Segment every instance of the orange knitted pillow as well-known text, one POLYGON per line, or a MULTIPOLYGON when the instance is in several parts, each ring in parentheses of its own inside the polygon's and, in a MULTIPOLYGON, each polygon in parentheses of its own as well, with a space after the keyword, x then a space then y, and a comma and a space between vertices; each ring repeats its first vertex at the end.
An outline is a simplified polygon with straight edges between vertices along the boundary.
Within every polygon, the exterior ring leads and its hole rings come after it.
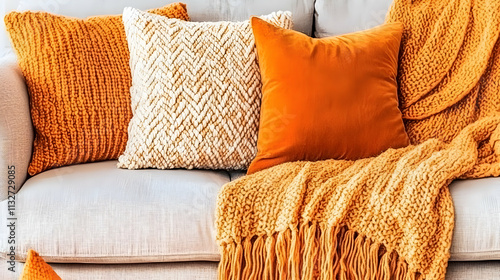
POLYGON ((61 279, 52 268, 52 267, 45 262, 39 255, 38 253, 33 250, 29 250, 28 254, 23 270, 20 280, 61 280, 61 279))
MULTIPOLYGON (((130 98, 131 75, 129 65, 129 53, 121 15, 91 17, 86 20, 54 15, 44 12, 28 12, 11 12, 5 16, 5 23, 29 89, 31 114, 36 134, 34 142, 32 159, 28 171, 30 176, 54 167, 87 162, 115 159, 124 151, 127 141, 128 124, 131 117, 130 98)), ((175 3, 149 12, 173 18, 188 20, 186 6, 181 3, 175 3)))
POLYGON ((330 38, 314 39, 296 31, 283 29, 256 18, 252 18, 252 28, 254 33, 263 83, 260 122, 257 145, 258 151, 248 170, 248 174, 286 162, 302 160, 313 161, 328 159, 338 159, 351 160, 374 156, 389 148, 398 148, 408 145, 409 141, 398 106, 397 83, 398 52, 403 29, 402 23, 387 24, 370 30, 330 38))

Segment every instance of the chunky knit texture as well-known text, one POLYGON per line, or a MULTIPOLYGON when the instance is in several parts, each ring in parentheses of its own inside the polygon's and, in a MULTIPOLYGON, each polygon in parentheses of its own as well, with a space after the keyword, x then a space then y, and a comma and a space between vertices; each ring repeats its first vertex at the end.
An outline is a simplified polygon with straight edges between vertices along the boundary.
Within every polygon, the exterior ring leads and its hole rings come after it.
POLYGON ((500 116, 484 118, 467 127, 449 144, 436 139, 431 139, 419 145, 398 149, 390 149, 377 157, 351 161, 328 161, 286 163, 243 177, 224 186, 218 197, 217 218, 217 238, 221 248, 222 257, 219 268, 219 279, 444 279, 448 260, 454 223, 454 209, 448 186, 452 180, 469 172, 479 165, 478 145, 485 140, 494 147, 496 155, 500 155, 500 116))
POLYGON ((245 177, 225 185, 218 196, 217 214, 217 238, 221 248, 222 258, 219 267, 219 279, 430 279, 443 280, 445 276, 454 223, 454 209, 448 186, 455 178, 475 178, 489 176, 500 176, 500 84, 499 1, 427 0, 418 1, 396 0, 389 14, 389 21, 403 21, 405 28, 399 77, 401 87, 400 96, 407 127, 412 141, 417 144, 397 150, 391 149, 377 157, 351 161, 296 162, 283 164, 245 177))
MULTIPOLYGON (((259 68, 257 62, 254 38, 249 21, 237 22, 188 22, 161 17, 130 8, 124 11, 123 17, 131 56, 132 86, 131 92, 133 116, 129 126, 129 137, 126 149, 123 155, 119 157, 119 167, 132 169, 153 167, 159 168, 246 169, 256 153, 257 131, 259 120, 261 89, 261 82, 259 68)), ((279 12, 262 17, 268 21, 284 28, 291 28, 291 12, 279 12)))
POLYGON ((431 138, 437 138, 449 142, 466 126, 480 118, 500 111, 500 39, 500 1, 494 0, 477 1, 473 0, 462 0, 442 1, 428 0, 422 1, 396 0, 388 15, 388 22, 403 22, 405 29, 402 40, 402 50, 399 68, 400 103, 407 131, 413 144, 420 143, 431 138))
MULTIPOLYGON (((130 98, 131 75, 129 65, 129 53, 121 16, 99 16, 86 19, 80 19, 58 16, 43 12, 12 12, 5 16, 5 23, 29 89, 32 121, 36 132, 33 149, 33 155, 28 171, 32 175, 54 167, 86 162, 115 159, 124 151, 127 139, 127 127, 131 117, 130 98)), ((150 11, 160 15, 188 20, 186 6, 180 2, 150 11)))
POLYGON ((22 274, 19 279, 22 280, 62 280, 53 269, 50 265, 49 265, 40 257, 38 253, 33 250, 29 250, 28 254, 23 270, 22 274))

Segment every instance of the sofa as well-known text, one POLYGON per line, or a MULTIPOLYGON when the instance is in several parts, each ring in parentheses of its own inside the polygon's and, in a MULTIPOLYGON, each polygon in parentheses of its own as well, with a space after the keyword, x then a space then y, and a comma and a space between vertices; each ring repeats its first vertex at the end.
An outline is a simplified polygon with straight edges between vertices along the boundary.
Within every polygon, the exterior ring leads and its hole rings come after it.
MULTIPOLYGON (((117 161, 104 161, 67 166, 48 170, 31 177, 27 175, 34 135, 30 114, 27 88, 2 26, 0 36, 0 160, 0 218, 2 222, 0 233, 0 279, 16 279, 20 275, 29 249, 34 249, 52 266, 62 279, 216 279, 218 262, 220 257, 215 239, 215 210, 217 193, 224 184, 245 175, 245 171, 207 170, 161 170, 151 169, 133 170, 117 169, 117 161)), ((455 226, 446 279, 500 279, 500 177, 469 180, 456 180, 449 185, 455 208, 455 226)), ((191 20, 198 21, 240 20, 279 10, 289 10, 293 13, 294 29, 311 36, 322 37, 362 30, 381 24, 392 0, 278 0, 274 1, 254 0, 185 0, 191 20)), ((81 18, 93 15, 120 14, 125 6, 132 6, 143 10, 161 6, 174 1, 156 0, 135 1, 131 0, 8 0, 0 10, 3 15, 11 10, 41 10, 81 18)))

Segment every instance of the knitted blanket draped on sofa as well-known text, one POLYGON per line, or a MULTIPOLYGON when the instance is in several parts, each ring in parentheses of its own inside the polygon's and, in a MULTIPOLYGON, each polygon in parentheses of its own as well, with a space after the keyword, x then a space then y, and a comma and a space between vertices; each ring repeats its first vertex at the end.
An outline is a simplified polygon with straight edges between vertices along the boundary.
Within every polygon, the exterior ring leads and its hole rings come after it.
POLYGON ((500 175, 500 0, 395 0, 386 20, 403 22, 405 27, 402 44, 399 79, 401 108, 407 129, 413 145, 402 149, 391 149, 376 157, 352 161, 329 160, 325 161, 285 163, 226 184, 219 194, 217 209, 217 236, 222 256, 219 268, 219 279, 444 279, 454 224, 454 209, 448 186, 451 181, 458 178, 475 178, 500 175))

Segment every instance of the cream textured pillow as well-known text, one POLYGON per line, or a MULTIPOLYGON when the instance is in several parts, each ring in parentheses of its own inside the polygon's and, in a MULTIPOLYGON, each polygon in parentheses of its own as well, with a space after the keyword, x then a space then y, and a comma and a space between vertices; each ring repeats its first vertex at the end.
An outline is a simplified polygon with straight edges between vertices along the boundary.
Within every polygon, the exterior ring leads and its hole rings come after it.
MULTIPOLYGON (((118 167, 131 169, 144 168, 161 168, 246 169, 256 154, 257 133, 259 121, 261 90, 261 81, 257 59, 254 39, 249 21, 239 22, 186 22, 170 19, 127 7, 122 14, 130 52, 130 63, 132 76, 131 99, 133 116, 129 124, 128 132, 129 137, 125 151, 119 158, 118 167)), ((284 28, 292 28, 291 12, 278 12, 261 18, 284 28)))

